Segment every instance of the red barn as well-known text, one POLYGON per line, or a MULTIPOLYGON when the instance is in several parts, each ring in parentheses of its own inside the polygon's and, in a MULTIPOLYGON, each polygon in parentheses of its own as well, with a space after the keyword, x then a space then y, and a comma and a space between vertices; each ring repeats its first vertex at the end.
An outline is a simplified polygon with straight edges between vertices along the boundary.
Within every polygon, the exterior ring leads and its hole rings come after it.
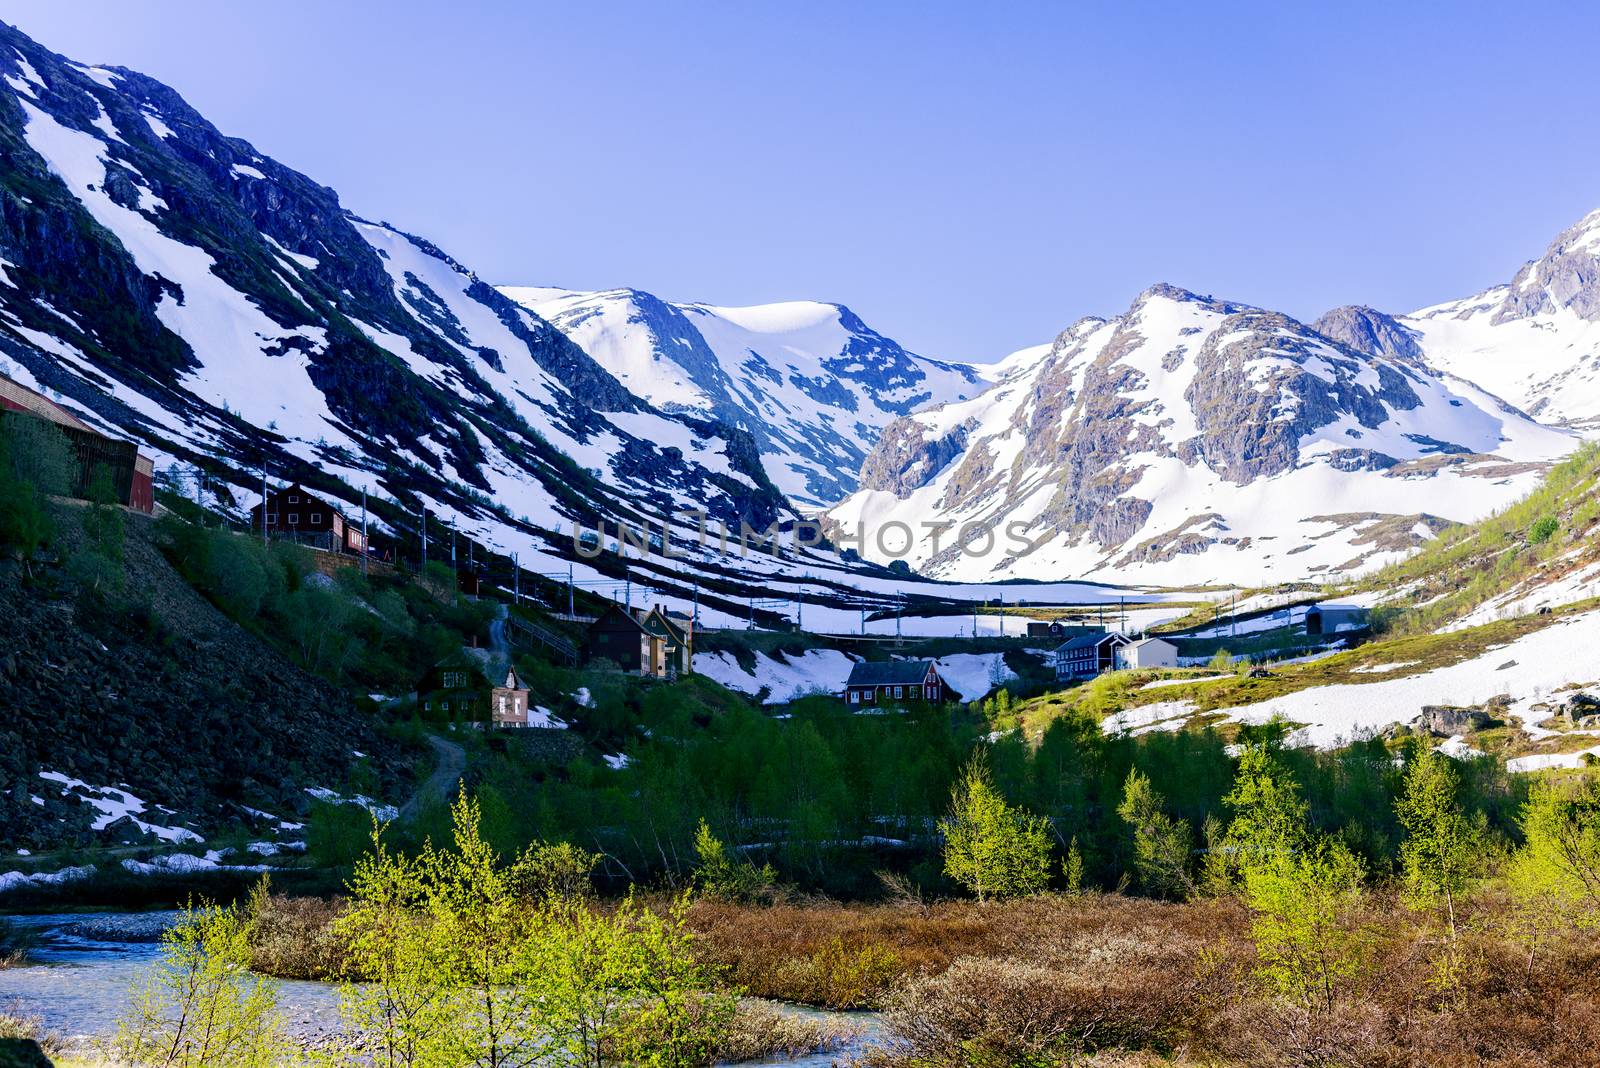
POLYGON ((59 427, 74 450, 78 465, 68 492, 73 497, 86 498, 97 472, 103 469, 110 475, 117 499, 128 507, 147 513, 154 512, 153 461, 139 453, 134 443, 113 438, 94 430, 62 405, 0 374, 0 411, 18 413, 44 419, 59 427))

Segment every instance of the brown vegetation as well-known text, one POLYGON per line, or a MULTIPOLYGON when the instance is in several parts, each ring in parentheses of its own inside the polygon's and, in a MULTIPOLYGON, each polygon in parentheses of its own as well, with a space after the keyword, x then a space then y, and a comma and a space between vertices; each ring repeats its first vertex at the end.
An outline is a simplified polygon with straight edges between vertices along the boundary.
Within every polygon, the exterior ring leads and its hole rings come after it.
POLYGON ((1391 895, 1372 895, 1357 920, 1371 934, 1366 964, 1327 1011, 1296 1005, 1259 985, 1245 911, 1231 900, 1175 904, 1111 895, 1038 897, 994 904, 745 907, 701 902, 690 912, 701 953, 752 994, 841 1006, 882 1007, 896 1046, 872 1059, 927 1067, 1071 1063, 1138 1064, 1145 1055, 1169 1064, 1527 1068, 1593 1065, 1600 1040, 1600 939, 1593 930, 1564 929, 1535 945, 1512 903, 1495 895, 1480 897, 1462 923, 1464 968, 1458 980, 1441 985, 1437 965, 1445 932, 1426 916, 1408 911, 1391 895), (869 986, 829 985, 827 969, 817 965, 838 948, 899 962, 869 986))

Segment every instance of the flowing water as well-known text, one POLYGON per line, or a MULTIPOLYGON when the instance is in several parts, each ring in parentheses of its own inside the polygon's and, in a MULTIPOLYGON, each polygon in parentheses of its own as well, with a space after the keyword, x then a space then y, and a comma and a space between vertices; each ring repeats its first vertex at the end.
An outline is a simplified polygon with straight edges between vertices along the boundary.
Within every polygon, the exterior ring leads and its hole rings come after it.
MULTIPOLYGON (((27 966, 0 970, 0 1011, 39 1019, 45 1029, 67 1038, 72 1045, 84 1045, 111 1034, 132 986, 159 955, 159 935, 177 914, 171 911, 116 914, 50 914, 8 917, 11 923, 34 934, 38 940, 27 966)), ((311 1037, 339 1031, 337 989, 330 984, 304 981, 278 981, 279 1005, 295 1033, 311 1037)), ((879 1033, 875 1016, 869 1013, 833 1013, 772 1002, 784 1014, 831 1020, 860 1030, 862 1038, 847 1049, 828 1054, 746 1064, 788 1065, 792 1068, 819 1068, 847 1059, 876 1041, 879 1033)))

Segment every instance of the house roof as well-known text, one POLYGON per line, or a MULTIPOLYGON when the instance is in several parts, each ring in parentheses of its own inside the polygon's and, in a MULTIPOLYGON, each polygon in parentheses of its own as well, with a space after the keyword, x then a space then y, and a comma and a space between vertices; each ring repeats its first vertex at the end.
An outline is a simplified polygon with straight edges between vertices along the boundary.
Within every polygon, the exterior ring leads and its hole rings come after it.
POLYGON ((933 667, 933 660, 897 660, 856 663, 852 668, 846 686, 920 685, 933 667))
POLYGON ((1072 638, 1057 648, 1055 652, 1065 652, 1097 647, 1109 640, 1118 640, 1126 644, 1127 640, 1123 635, 1113 632, 1092 632, 1072 638))
POLYGON ((658 606, 646 613, 639 620, 642 626, 650 630, 651 620, 657 620, 662 629, 666 632, 666 636, 680 643, 686 643, 687 639, 684 628, 689 621, 675 619, 658 606))
POLYGON ((619 620, 627 623, 637 630, 646 634, 650 633, 641 621, 631 612, 616 604, 611 604, 588 626, 590 630, 597 629, 603 624, 619 620))
POLYGON ((1173 648, 1177 648, 1173 643, 1157 637, 1149 637, 1130 642, 1130 647, 1142 647, 1154 644, 1159 644, 1173 648))
MULTIPOLYGON (((271 491, 267 497, 271 500, 275 500, 283 494, 293 492, 306 498, 306 503, 322 505, 333 513, 345 518, 343 511, 339 504, 333 502, 326 498, 308 490, 300 483, 296 482, 271 491)), ((259 504, 252 508, 252 511, 258 510, 263 506, 259 504)))
POLYGON ((1365 607, 1356 605, 1323 603, 1311 605, 1306 611, 1357 613, 1368 611, 1365 607))

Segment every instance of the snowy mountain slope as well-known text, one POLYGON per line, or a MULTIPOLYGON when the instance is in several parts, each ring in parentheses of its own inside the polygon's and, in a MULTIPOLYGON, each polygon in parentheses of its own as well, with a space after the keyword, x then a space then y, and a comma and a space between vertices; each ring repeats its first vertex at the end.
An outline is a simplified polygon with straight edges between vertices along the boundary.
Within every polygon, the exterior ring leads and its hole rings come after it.
POLYGON ((1434 306, 1392 320, 1412 338, 1422 358, 1431 366, 1470 380, 1544 421, 1588 425, 1600 424, 1600 211, 1594 211, 1557 237, 1541 257, 1524 265, 1510 282, 1467 298, 1434 306))
POLYGON ((277 479, 299 478, 352 504, 369 487, 381 516, 404 527, 423 505, 502 549, 571 554, 571 523, 629 520, 700 508, 716 519, 764 526, 795 514, 762 471, 749 434, 693 412, 666 412, 642 400, 548 323, 487 285, 427 241, 345 211, 334 192, 217 131, 170 89, 131 70, 83 67, 48 51, 10 27, 0 27, 0 355, 0 373, 58 397, 99 427, 143 441, 163 465, 177 459, 206 466, 224 492, 247 504, 265 463, 277 479))
POLYGON ((1075 576, 1108 580, 1179 584, 1206 581, 1254 583, 1347 574, 1398 557, 1450 521, 1481 517, 1530 489, 1547 463, 1575 446, 1571 434, 1544 427, 1482 390, 1401 357, 1359 351, 1280 314, 1159 285, 1143 293, 1126 313, 1110 320, 1084 319, 1061 334, 1047 350, 1034 348, 1009 359, 989 392, 901 419, 887 428, 863 470, 863 489, 827 514, 841 538, 863 537, 863 553, 881 561, 905 544, 902 522, 917 535, 907 560, 926 572, 948 578, 1075 576), (969 554, 956 548, 960 527, 970 522, 995 532, 994 549, 975 526, 969 554), (952 524, 938 535, 927 524, 952 524))
POLYGON ((501 291, 552 323, 632 391, 661 409, 717 419, 752 434, 769 477, 794 503, 815 507, 833 504, 855 490, 861 464, 884 424, 921 406, 968 397, 982 387, 977 369, 918 356, 867 327, 852 311, 840 305, 803 301, 739 308, 667 302, 632 288, 590 293, 505 286, 501 291))

